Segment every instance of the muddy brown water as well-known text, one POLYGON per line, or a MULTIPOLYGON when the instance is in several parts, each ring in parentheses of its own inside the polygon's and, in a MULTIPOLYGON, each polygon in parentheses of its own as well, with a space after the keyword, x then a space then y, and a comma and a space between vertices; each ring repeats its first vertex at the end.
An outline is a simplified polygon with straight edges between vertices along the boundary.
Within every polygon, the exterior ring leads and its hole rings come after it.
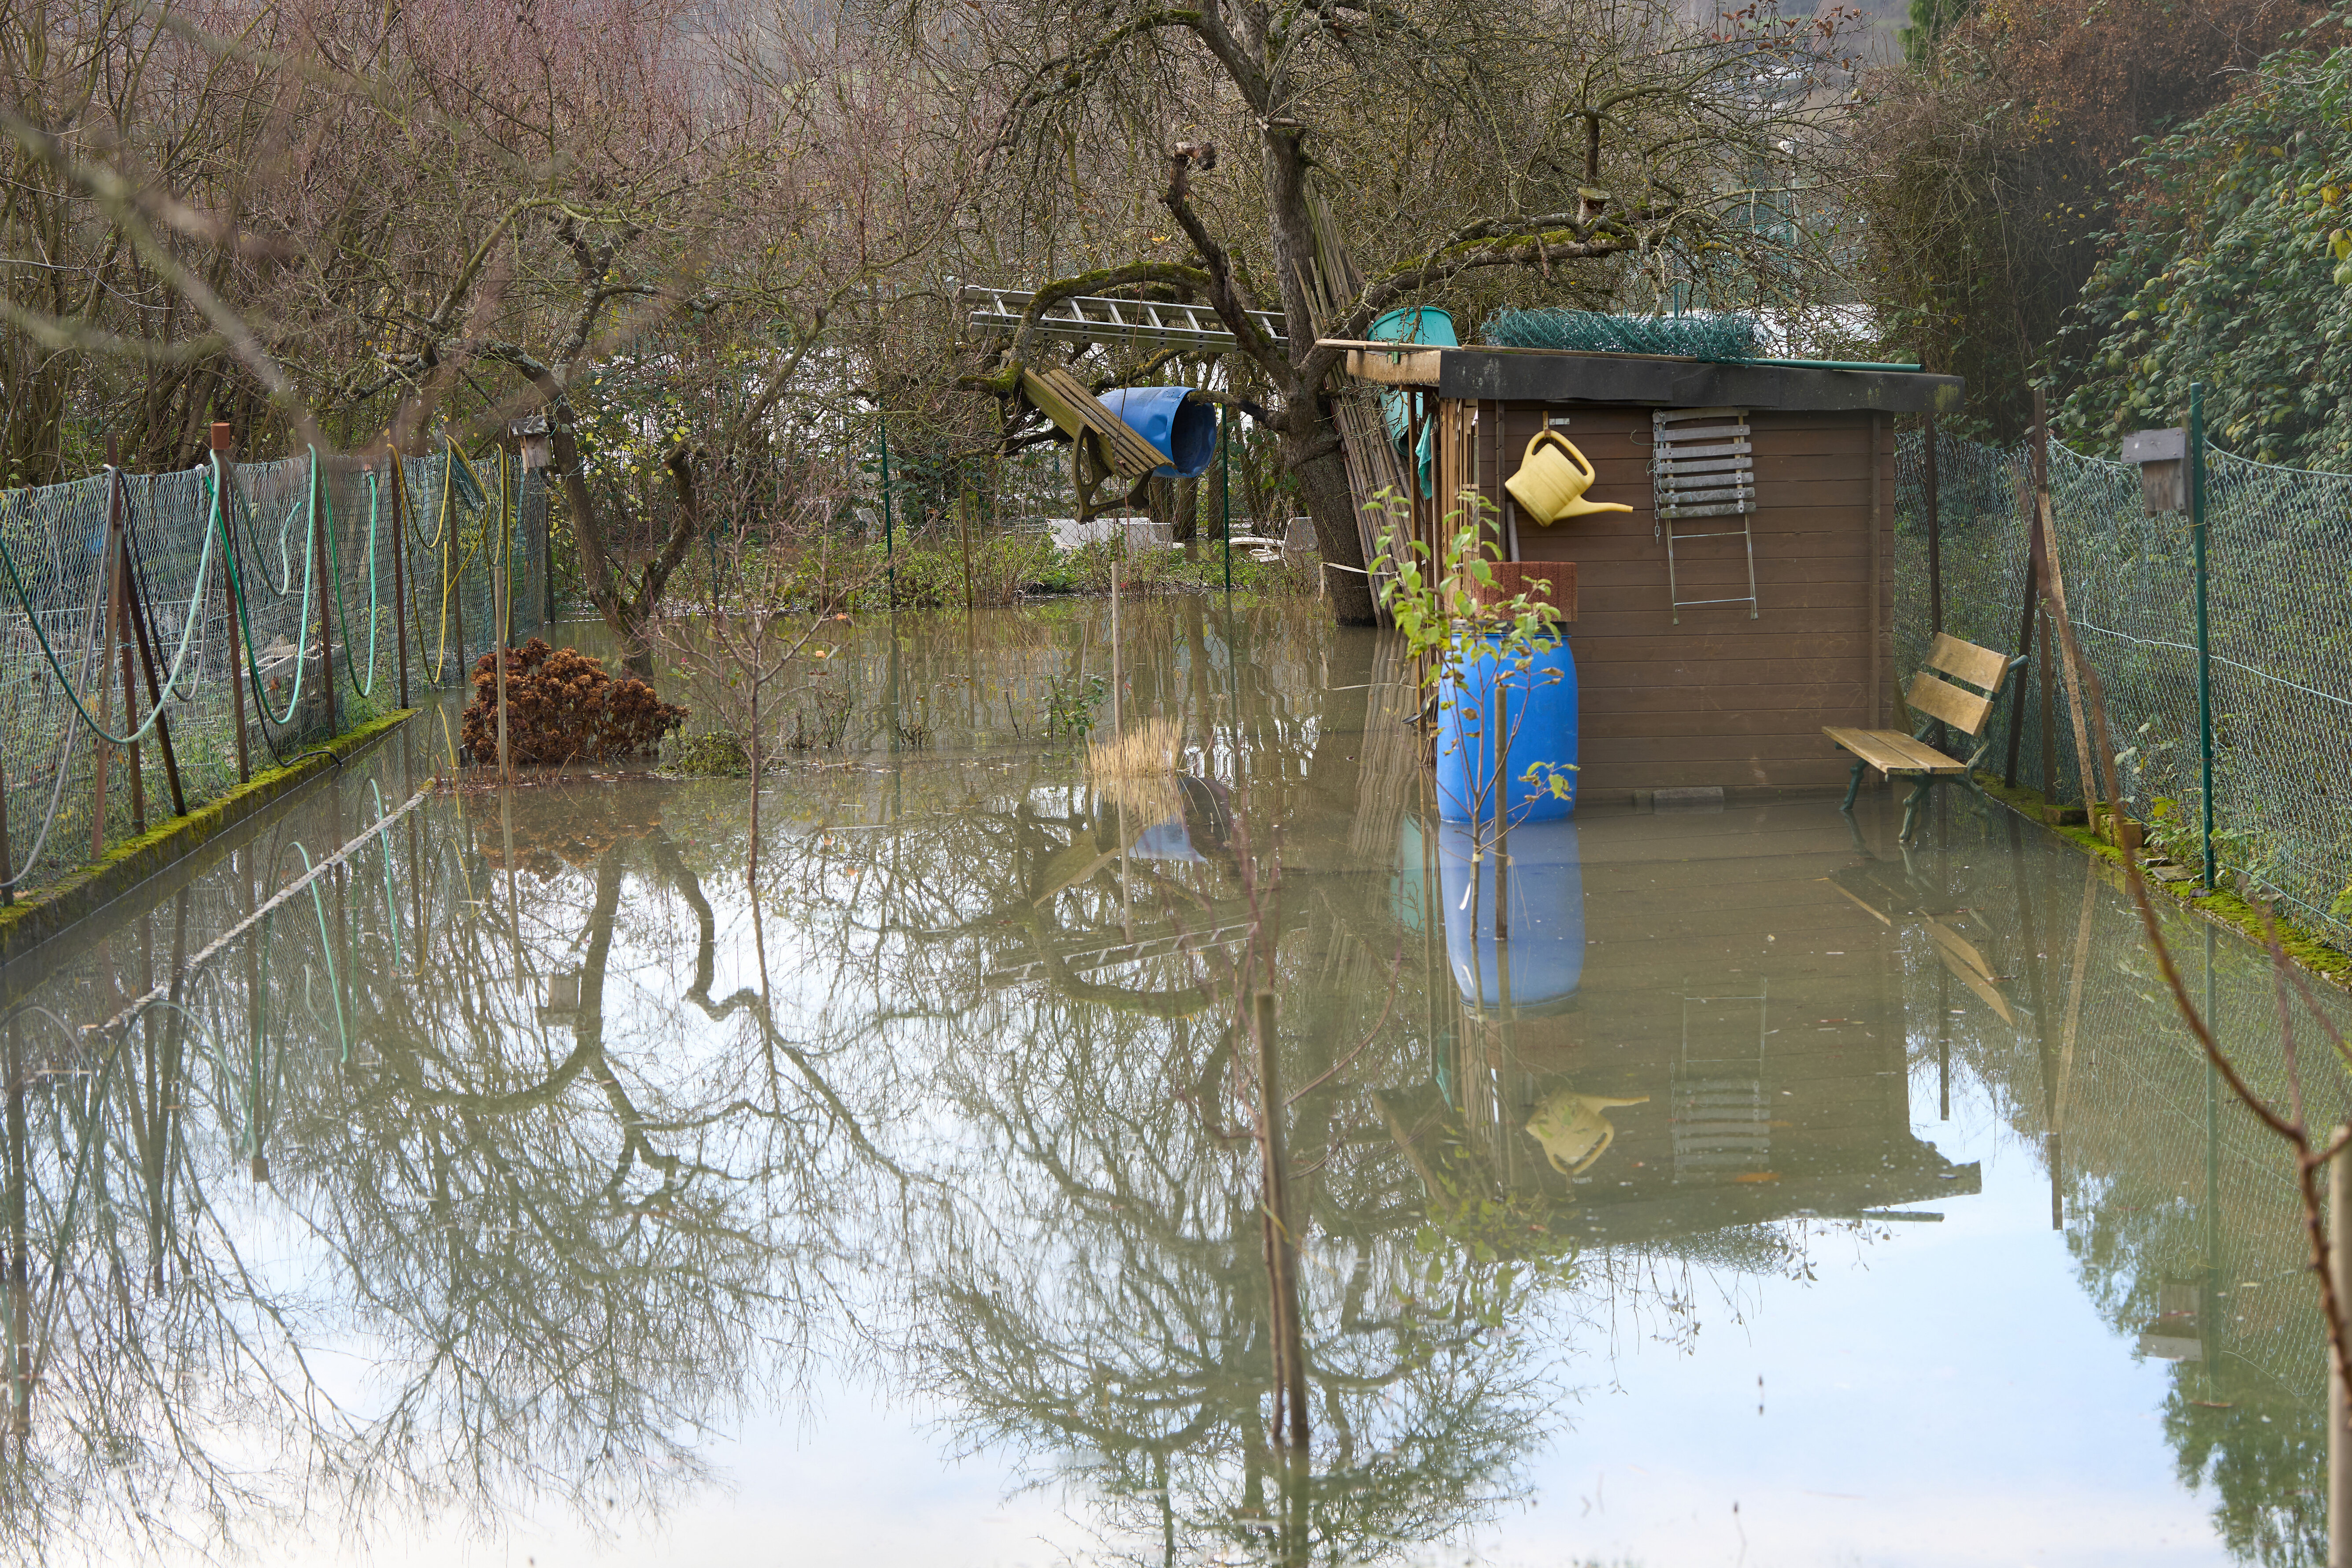
MULTIPOLYGON (((436 793, 202 961, 251 911, 448 771, 448 715, 436 710, 177 883, 151 889, 7 973, 1 1533, 14 1560, 423 1563, 2215 1563, 2322 1562, 2323 1360, 2286 1160, 2195 1055, 2123 897, 2075 851, 1950 793, 1907 853, 1885 793, 1667 812, 1592 798, 1566 827, 1514 834, 1501 894, 1431 813, 1399 709, 1395 648, 1296 608, 1207 598, 1122 606, 1120 713, 1181 726, 1184 778, 1093 788, 1066 718, 1109 668, 1108 609, 1092 604, 846 629, 763 796, 760 881, 747 888, 748 784, 593 772, 436 793), (1307 1405, 1307 1447, 1275 1425, 1275 1334, 1246 994, 1272 989, 1307 1405)), ((2268 964, 2250 943, 2179 918, 2168 929, 2183 972, 2257 1083, 2283 1085, 2281 1019, 2268 964)), ((2297 1029, 2317 1116, 2344 1100, 2344 1075, 2308 1021, 2297 1029)))

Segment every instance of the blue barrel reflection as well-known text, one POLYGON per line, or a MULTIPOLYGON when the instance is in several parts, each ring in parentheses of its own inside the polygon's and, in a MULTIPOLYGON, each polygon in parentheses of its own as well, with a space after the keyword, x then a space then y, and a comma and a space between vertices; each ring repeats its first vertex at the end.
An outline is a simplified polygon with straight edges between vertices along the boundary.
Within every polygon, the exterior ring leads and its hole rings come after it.
POLYGON ((1505 801, 1504 820, 1511 826, 1567 817, 1573 811, 1579 745, 1578 685, 1572 652, 1564 638, 1529 656, 1529 668, 1519 670, 1517 657, 1506 658, 1494 639, 1485 642, 1441 681, 1439 731, 1435 767, 1441 818, 1449 823, 1492 820, 1499 795, 1505 801), (1525 778, 1532 764, 1555 770, 1570 787, 1566 799, 1525 778), (1496 788, 1497 735, 1504 755, 1501 789, 1496 788))
POLYGON ((1465 1000, 1481 1014, 1536 1012, 1559 1006, 1572 997, 1580 984, 1586 945, 1577 826, 1571 819, 1513 826, 1503 838, 1508 862, 1500 879, 1507 918, 1502 941, 1496 935, 1496 861, 1491 853, 1476 868, 1475 897, 1471 894, 1473 832, 1467 825, 1446 823, 1437 830, 1448 965, 1465 1000))

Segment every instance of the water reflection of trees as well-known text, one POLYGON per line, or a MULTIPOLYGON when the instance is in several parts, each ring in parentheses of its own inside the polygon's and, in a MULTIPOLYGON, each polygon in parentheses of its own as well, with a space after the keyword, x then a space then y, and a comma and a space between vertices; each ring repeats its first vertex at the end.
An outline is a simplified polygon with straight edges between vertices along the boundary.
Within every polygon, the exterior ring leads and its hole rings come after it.
MULTIPOLYGON (((2218 1081, 2168 1001, 2123 893, 2072 854, 2035 854, 2007 818, 1950 811, 1938 820, 1934 847, 1909 856, 1908 883, 1924 908, 1979 910, 1987 959, 2019 1004, 2013 1025, 1972 1003, 1927 940, 1906 942, 1910 1010, 1915 1068, 1978 1076, 2004 1122, 2041 1153, 2051 1184, 2053 1226, 2063 1228, 2086 1293, 2119 1338, 2174 1365, 2162 1418, 2184 1485, 2211 1488, 2218 1531, 2234 1556, 2269 1568, 2324 1559, 2325 1331, 2300 1282, 2307 1263, 2291 1173, 2266 1136, 2218 1081)), ((2206 1012, 2243 1072, 2264 1089, 2284 1082, 2273 975, 2260 951, 2183 918, 2172 938, 2206 1012)), ((2313 1083, 2315 1098, 2348 1092, 2313 1083)))
MULTIPOLYGON (((226 928, 302 862, 290 829, 191 889, 175 938, 168 909, 47 988, 11 1075, 9 1265, 22 1281, 11 1533, 57 1546, 131 1527, 218 1537, 258 1512, 501 1506, 537 1494, 642 1513, 696 1480, 697 1436, 825 1356, 859 1354, 939 1394, 962 1444, 1028 1455, 1037 1479, 1079 1482, 1110 1554, 1373 1558, 1457 1534, 1512 1502, 1517 1473, 1558 1417, 1564 1355, 1607 1341, 1605 1318, 1676 1334, 1707 1274, 1802 1270, 1804 1237, 1768 1224, 1578 1254, 1577 1194, 1526 1138, 1526 1074, 1476 1116, 1433 1081, 1485 1058, 1425 910, 1409 930, 1398 901, 1398 850, 1419 773, 1374 704, 1392 680, 1370 641, 1202 610, 1169 604, 1124 666, 1129 711, 1177 719, 1197 790, 1089 791, 1071 756, 1024 742, 974 754, 843 755, 793 773, 746 889, 743 796, 737 785, 604 782, 434 802, 118 1036, 80 1035, 205 935, 226 928), (1276 990, 1312 1441, 1294 1458, 1267 1428, 1276 1379, 1244 991, 1276 990)), ((382 807, 351 789, 306 842, 341 843, 382 807)))
MULTIPOLYGON (((551 1490, 601 1510, 647 1510, 697 1479, 696 1437, 795 1369, 794 1354, 845 1306, 835 1280, 871 1247, 870 1227, 848 1225, 868 1163, 843 1134, 844 1112, 887 1078, 887 1062, 855 1061, 856 1088, 834 1081, 845 1063, 775 1039, 758 993, 709 1005, 712 929, 676 914, 699 896, 646 825, 537 869, 484 841, 504 826, 450 810, 415 816, 284 908, 174 996, 113 1034, 86 1035, 67 1019, 108 1016, 133 984, 107 948, 9 1019, 8 1231, 11 1458, 3 1487, 12 1537, 51 1550, 94 1536, 226 1538, 268 1515, 493 1504, 520 1491, 551 1490)), ((178 904, 178 925, 220 931, 278 880, 290 839, 247 855, 178 904)), ((151 931, 116 933, 133 972, 187 950, 151 931)))

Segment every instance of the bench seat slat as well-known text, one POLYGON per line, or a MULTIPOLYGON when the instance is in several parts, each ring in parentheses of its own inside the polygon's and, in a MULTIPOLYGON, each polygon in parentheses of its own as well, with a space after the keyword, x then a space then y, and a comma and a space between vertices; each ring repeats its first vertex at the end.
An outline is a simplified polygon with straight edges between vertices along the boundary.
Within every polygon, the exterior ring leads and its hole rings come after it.
POLYGON ((1850 752, 1866 764, 1886 773, 1961 774, 1967 770, 1964 763, 1947 755, 1901 731, 1834 727, 1824 727, 1823 732, 1834 743, 1850 752))

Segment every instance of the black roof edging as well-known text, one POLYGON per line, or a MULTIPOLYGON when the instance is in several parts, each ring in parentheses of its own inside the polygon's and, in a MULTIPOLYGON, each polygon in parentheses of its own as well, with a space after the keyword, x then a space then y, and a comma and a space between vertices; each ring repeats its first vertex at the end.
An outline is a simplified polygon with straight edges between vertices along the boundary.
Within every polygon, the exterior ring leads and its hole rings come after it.
POLYGON ((1437 392, 1444 399, 1554 403, 1584 402, 1633 404, 1677 408, 1729 406, 1758 410, 1880 411, 1891 414, 1958 412, 1965 384, 1959 377, 1905 372, 1831 370, 1761 363, 1720 363, 1605 353, 1499 352, 1450 347, 1441 353, 1437 392))

